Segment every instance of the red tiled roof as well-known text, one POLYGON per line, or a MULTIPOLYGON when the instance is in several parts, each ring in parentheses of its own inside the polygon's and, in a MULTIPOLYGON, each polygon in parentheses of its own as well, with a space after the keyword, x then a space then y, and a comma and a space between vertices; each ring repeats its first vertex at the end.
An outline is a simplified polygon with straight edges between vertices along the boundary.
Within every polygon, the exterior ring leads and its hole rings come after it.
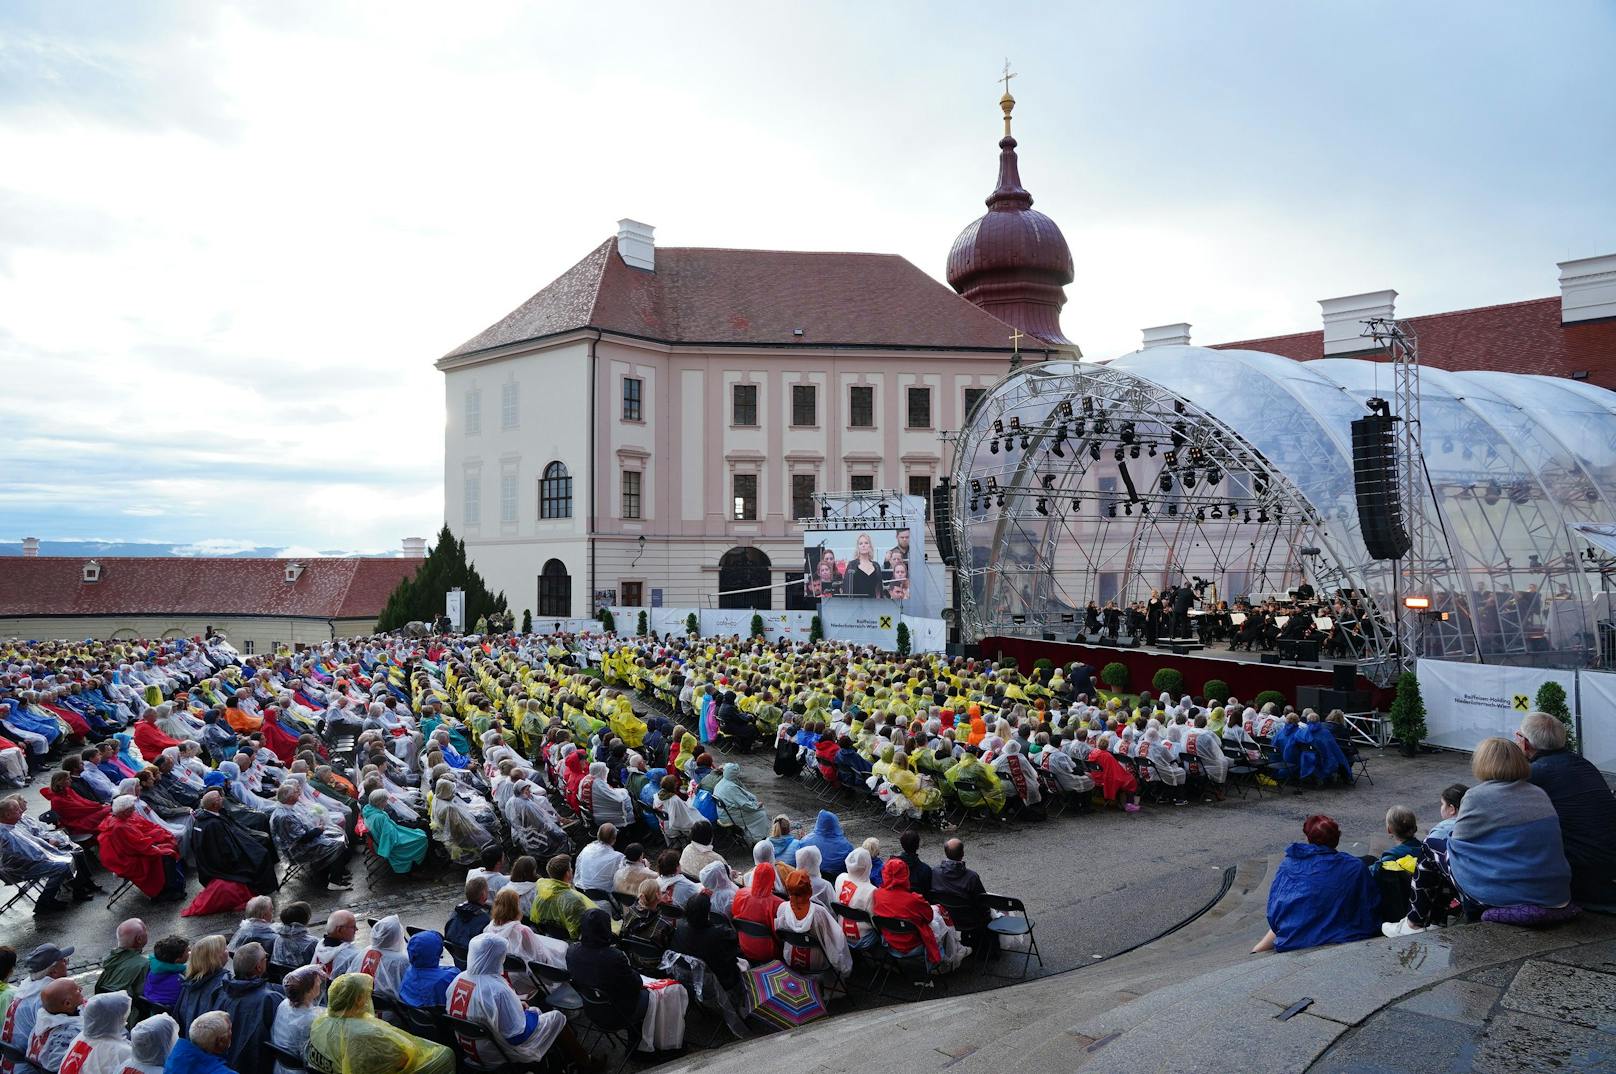
POLYGON ((1011 326, 973 305, 902 257, 883 254, 690 248, 657 248, 655 272, 629 267, 616 252, 616 239, 608 240, 496 324, 446 355, 452 357, 587 327, 675 344, 859 345, 1010 350, 1011 326))
MULTIPOLYGON (((1590 383, 1616 389, 1616 320, 1561 325, 1561 298, 1555 297, 1407 318, 1417 337, 1420 363, 1452 371, 1485 370, 1567 377, 1586 370, 1590 383)), ((1215 349, 1244 349, 1268 352, 1301 361, 1323 358, 1323 331, 1311 332, 1218 344, 1215 349)), ((1374 359, 1375 352, 1357 356, 1374 359)))
POLYGON ((180 557, 99 557, 100 579, 90 584, 81 580, 86 557, 6 557, 0 560, 0 616, 199 615, 240 615, 323 618, 376 618, 397 583, 415 572, 422 560, 395 558, 315 558, 304 560, 261 558, 180 557), (284 570, 294 561, 305 568, 294 583, 284 581, 284 570))

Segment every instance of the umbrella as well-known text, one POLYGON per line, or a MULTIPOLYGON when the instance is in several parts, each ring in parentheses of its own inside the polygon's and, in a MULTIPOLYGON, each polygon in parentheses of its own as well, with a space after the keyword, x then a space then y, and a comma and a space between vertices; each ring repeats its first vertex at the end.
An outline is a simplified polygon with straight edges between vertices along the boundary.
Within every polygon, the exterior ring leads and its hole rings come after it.
POLYGON ((791 971, 782 961, 774 960, 748 971, 745 981, 747 994, 756 1014, 787 1029, 803 1025, 825 1016, 829 1013, 817 982, 791 971))

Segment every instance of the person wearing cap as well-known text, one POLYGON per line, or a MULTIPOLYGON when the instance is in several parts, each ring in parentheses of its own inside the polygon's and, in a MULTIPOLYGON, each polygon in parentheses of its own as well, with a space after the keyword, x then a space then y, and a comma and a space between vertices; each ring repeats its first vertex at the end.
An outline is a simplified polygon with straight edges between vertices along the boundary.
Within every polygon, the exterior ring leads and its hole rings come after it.
POLYGON ((70 978, 63 977, 50 982, 40 993, 41 1010, 33 1024, 26 1051, 30 1064, 50 1074, 58 1074, 69 1046, 79 1034, 81 1027, 80 1012, 85 1002, 81 986, 70 978))
POLYGON ((16 988, 14 997, 0 1024, 0 1040, 22 1051, 26 1051, 42 1006, 41 994, 48 985, 66 976, 68 967, 67 959, 74 953, 74 947, 61 948, 50 942, 36 947, 28 953, 24 963, 30 976, 16 988))
POLYGON ((121 1074, 131 1054, 130 1044, 125 1026, 130 1017, 132 1002, 128 993, 113 991, 92 997, 83 1003, 80 1032, 69 1043, 60 1068, 64 1074, 121 1074))
POLYGON ((93 990, 96 995, 120 991, 127 992, 132 999, 142 996, 145 980, 150 967, 145 951, 148 940, 148 929, 140 918, 131 918, 121 923, 116 930, 116 947, 102 960, 101 971, 93 990))

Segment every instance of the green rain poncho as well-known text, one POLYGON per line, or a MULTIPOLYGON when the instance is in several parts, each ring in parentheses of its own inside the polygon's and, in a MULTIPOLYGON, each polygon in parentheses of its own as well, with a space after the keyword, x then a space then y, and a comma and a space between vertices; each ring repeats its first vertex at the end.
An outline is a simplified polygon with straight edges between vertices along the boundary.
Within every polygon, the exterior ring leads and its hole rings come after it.
POLYGON ((314 1074, 454 1074, 455 1054, 446 1047, 411 1035, 375 1017, 371 1001, 372 977, 361 972, 341 975, 329 985, 326 1012, 316 1018, 310 1030, 306 1056, 307 1067, 314 1074))

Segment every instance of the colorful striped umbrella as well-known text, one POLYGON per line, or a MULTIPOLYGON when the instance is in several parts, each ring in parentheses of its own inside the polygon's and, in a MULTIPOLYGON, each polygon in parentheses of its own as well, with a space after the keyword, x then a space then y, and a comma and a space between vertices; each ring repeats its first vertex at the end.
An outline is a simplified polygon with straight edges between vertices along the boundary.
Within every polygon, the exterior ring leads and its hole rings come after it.
POLYGON ((779 960, 773 960, 749 971, 746 977, 746 989, 755 1013, 767 1020, 788 1029, 803 1025, 828 1015, 829 1011, 822 997, 819 985, 811 979, 795 973, 779 960))

